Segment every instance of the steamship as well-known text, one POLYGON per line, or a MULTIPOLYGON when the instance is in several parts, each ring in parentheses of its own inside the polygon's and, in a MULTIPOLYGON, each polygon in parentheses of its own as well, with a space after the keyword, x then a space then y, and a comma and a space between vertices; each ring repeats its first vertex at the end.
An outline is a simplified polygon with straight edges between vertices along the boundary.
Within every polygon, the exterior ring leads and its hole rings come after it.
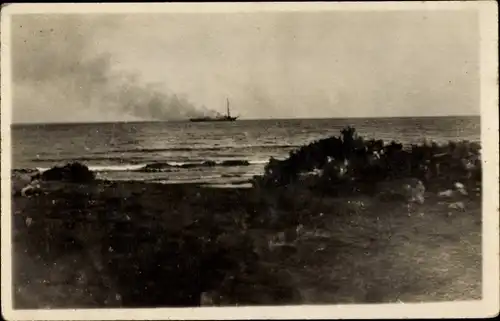
POLYGON ((188 119, 192 122, 209 122, 228 121, 236 121, 238 117, 232 117, 230 113, 229 100, 230 99, 226 99, 227 113, 226 115, 221 115, 219 114, 215 117, 206 117, 192 118, 188 119))

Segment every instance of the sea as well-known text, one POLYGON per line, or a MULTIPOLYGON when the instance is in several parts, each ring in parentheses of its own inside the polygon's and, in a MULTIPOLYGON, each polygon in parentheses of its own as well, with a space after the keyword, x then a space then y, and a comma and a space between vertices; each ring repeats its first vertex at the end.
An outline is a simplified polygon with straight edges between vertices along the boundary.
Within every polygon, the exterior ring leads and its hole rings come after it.
POLYGON ((344 126, 353 126, 361 137, 380 139, 389 142, 393 140, 404 144, 421 143, 424 139, 440 143, 463 140, 480 142, 480 116, 464 116, 460 117, 314 119, 294 119, 242 120, 231 122, 207 122, 195 123, 186 121, 166 122, 126 122, 104 123, 52 124, 12 124, 12 169, 34 169, 45 170, 54 166, 76 161, 83 163, 96 173, 97 178, 112 180, 135 180, 170 184, 195 183, 219 187, 230 187, 247 186, 252 176, 262 174, 270 157, 285 159, 290 152, 316 140, 334 135, 338 136, 344 126), (165 165, 160 171, 147 173, 144 169, 146 165, 159 163, 165 165))

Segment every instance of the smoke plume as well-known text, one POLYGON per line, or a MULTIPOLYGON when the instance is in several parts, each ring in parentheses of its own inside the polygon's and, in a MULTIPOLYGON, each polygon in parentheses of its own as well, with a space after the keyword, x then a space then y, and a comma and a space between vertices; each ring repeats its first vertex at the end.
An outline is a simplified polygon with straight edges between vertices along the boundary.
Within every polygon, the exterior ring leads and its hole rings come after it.
POLYGON ((207 112, 194 106, 184 97, 172 93, 158 85, 144 84, 138 75, 115 70, 113 56, 99 51, 99 43, 93 35, 98 28, 113 27, 111 17, 85 17, 77 15, 26 15, 14 16, 12 20, 12 59, 13 81, 13 120, 22 122, 67 121, 155 120, 177 120, 207 114, 207 112), (40 106, 49 106, 52 112, 48 116, 40 106))

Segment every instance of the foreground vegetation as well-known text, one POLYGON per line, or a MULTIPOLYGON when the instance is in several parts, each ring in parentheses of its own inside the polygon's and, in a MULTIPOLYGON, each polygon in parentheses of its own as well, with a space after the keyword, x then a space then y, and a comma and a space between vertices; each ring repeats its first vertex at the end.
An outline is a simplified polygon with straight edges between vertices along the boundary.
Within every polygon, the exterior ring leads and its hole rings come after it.
POLYGON ((333 303, 350 302, 380 302, 481 299, 481 259, 480 146, 474 143, 426 144, 406 148, 394 142, 366 141, 355 135, 354 129, 346 128, 340 136, 317 141, 294 152, 284 161, 271 160, 263 176, 255 179, 253 189, 211 189, 197 186, 95 181, 84 166, 72 165, 37 175, 36 187, 13 195, 13 227, 15 302, 16 308, 65 307, 120 307, 333 303))
POLYGON ((354 128, 348 127, 341 131, 341 136, 335 136, 319 140, 290 153, 289 157, 281 162, 272 158, 266 167, 264 177, 256 181, 266 186, 285 186, 298 182, 304 183, 301 179, 305 174, 310 177, 314 177, 309 183, 315 190, 346 191, 347 187, 364 188, 364 191, 372 191, 376 184, 382 181, 413 177, 422 181, 426 187, 433 189, 449 186, 458 181, 462 182, 469 186, 480 185, 481 175, 480 144, 466 141, 449 143, 440 145, 434 142, 428 142, 418 145, 413 144, 407 147, 394 141, 387 144, 382 140, 366 140, 357 135, 354 128))

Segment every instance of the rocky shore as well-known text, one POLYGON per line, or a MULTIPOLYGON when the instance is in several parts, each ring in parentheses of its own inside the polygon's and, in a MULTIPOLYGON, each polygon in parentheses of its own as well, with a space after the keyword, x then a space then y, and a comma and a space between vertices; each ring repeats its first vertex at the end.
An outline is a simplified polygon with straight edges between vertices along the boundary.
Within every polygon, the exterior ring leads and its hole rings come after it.
POLYGON ((343 132, 345 139, 316 142, 297 151, 286 161, 271 161, 264 176, 255 179, 253 189, 214 189, 201 186, 99 181, 82 164, 71 164, 42 173, 16 173, 13 177, 12 217, 13 251, 14 308, 154 307, 165 306, 304 304, 437 301, 481 298, 481 218, 480 167, 466 166, 478 154, 475 146, 464 151, 455 145, 442 156, 443 147, 416 148, 408 152, 391 143, 396 152, 387 152, 383 143, 362 153, 348 132, 343 132))

